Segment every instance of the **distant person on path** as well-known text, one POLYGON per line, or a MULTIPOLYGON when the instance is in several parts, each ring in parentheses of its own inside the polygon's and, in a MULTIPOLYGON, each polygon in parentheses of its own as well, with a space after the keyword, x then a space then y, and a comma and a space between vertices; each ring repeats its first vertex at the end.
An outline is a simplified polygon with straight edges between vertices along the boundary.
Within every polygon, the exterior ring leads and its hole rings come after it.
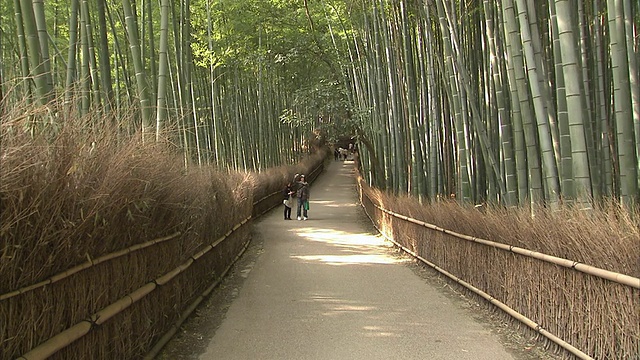
POLYGON ((292 184, 288 183, 283 191, 283 195, 284 215, 284 220, 292 220, 291 217, 292 206, 291 201, 291 195, 295 194, 295 191, 293 191, 292 184))
POLYGON ((334 160, 337 161, 339 160, 340 154, 339 150, 338 149, 334 149, 334 160))
POLYGON ((296 182, 297 186, 296 196, 297 198, 297 220, 308 220, 309 200, 308 202, 309 196, 309 186, 306 180, 304 175, 300 175, 298 181, 296 182))
POLYGON ((345 148, 341 148, 339 149, 340 155, 341 160, 345 161, 347 160, 348 150, 344 149, 345 148))

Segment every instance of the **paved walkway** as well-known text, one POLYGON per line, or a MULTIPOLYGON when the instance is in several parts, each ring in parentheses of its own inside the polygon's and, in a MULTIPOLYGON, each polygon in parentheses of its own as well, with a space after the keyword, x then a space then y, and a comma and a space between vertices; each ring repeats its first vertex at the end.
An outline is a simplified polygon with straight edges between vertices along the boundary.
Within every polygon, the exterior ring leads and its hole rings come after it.
POLYGON ((469 312, 420 277, 377 235, 358 205, 352 163, 334 162, 311 188, 309 221, 283 221, 282 208, 271 211, 253 225, 263 238, 263 251, 245 272, 248 276, 200 360, 225 359, 475 359, 512 359, 493 333, 471 317, 469 312))

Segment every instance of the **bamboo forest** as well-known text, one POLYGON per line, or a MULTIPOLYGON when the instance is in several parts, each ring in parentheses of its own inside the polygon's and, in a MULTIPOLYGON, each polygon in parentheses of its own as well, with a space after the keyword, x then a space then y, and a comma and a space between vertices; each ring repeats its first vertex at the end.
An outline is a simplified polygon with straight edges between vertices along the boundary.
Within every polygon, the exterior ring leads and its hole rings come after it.
MULTIPOLYGON (((185 346, 179 355, 232 348, 224 359, 326 359, 359 358, 554 359, 639 359, 640 323, 640 0, 1 0, 0 5, 0 359, 154 359, 176 344, 185 346), (238 315, 216 346, 205 343, 229 320, 207 321, 211 315, 238 315), (515 342, 513 346, 495 340, 501 356, 481 343, 495 338, 515 342), (438 357, 433 353, 450 345, 459 353, 438 357), (188 324, 206 324, 188 333, 188 324), (469 322, 449 321, 456 314, 469 322)), ((164 359, 187 358, 165 353, 164 359)))
POLYGON ((556 205, 563 202, 588 208, 603 198, 614 198, 629 206, 637 201, 639 184, 640 89, 638 85, 640 1, 628 0, 585 0, 384 1, 288 0, 248 1, 201 0, 161 1, 12 0, 0 4, 0 104, 2 112, 25 102, 57 107, 39 127, 53 127, 69 112, 96 118, 102 113, 135 114, 123 129, 139 132, 150 141, 169 128, 187 157, 197 163, 256 170, 288 162, 303 147, 309 133, 352 135, 358 143, 366 179, 378 187, 431 200, 444 196, 470 203, 494 202, 512 206, 556 205))

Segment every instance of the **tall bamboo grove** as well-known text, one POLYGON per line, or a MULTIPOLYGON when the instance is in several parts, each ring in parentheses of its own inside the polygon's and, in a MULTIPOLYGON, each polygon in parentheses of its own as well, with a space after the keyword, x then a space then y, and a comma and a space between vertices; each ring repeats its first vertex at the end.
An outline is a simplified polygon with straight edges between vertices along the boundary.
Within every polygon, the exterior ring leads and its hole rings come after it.
POLYGON ((353 30, 346 46, 351 62, 345 76, 357 111, 353 111, 368 146, 361 146, 362 159, 370 183, 431 200, 441 197, 453 197, 468 203, 498 202, 508 206, 556 206, 562 202, 588 209, 605 197, 613 196, 629 207, 638 202, 640 118, 640 88, 638 80, 640 2, 627 0, 594 1, 542 0, 444 1, 359 1, 359 8, 352 6, 347 16, 353 30))
POLYGON ((36 1, 14 0, 0 4, 0 95, 2 108, 27 101, 40 106, 61 98, 67 110, 90 117, 103 113, 136 113, 136 124, 126 124, 127 131, 138 131, 150 141, 167 130, 184 151, 185 159, 237 168, 263 168, 291 161, 305 149, 304 139, 312 130, 319 134, 334 130, 357 139, 363 173, 370 184, 401 194, 408 193, 429 202, 446 196, 471 205, 487 202, 526 207, 573 205, 585 210, 612 196, 630 209, 639 202, 640 89, 638 85, 640 0, 455 0, 333 0, 311 1, 141 0, 66 0, 36 1))

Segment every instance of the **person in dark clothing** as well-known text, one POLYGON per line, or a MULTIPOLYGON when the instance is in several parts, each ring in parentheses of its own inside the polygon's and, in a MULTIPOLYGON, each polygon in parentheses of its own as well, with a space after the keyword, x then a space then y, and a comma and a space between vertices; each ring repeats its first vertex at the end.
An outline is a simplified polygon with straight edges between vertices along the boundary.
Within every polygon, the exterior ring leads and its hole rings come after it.
POLYGON ((291 201, 291 195, 295 194, 295 191, 293 191, 292 184, 288 183, 283 191, 283 195, 284 215, 284 220, 292 220, 291 217, 292 206, 291 201))
POLYGON ((308 203, 309 195, 309 186, 305 179, 305 175, 300 175, 299 179, 297 182, 297 189, 296 193, 297 201, 297 220, 307 220, 308 216, 309 202, 308 203))

